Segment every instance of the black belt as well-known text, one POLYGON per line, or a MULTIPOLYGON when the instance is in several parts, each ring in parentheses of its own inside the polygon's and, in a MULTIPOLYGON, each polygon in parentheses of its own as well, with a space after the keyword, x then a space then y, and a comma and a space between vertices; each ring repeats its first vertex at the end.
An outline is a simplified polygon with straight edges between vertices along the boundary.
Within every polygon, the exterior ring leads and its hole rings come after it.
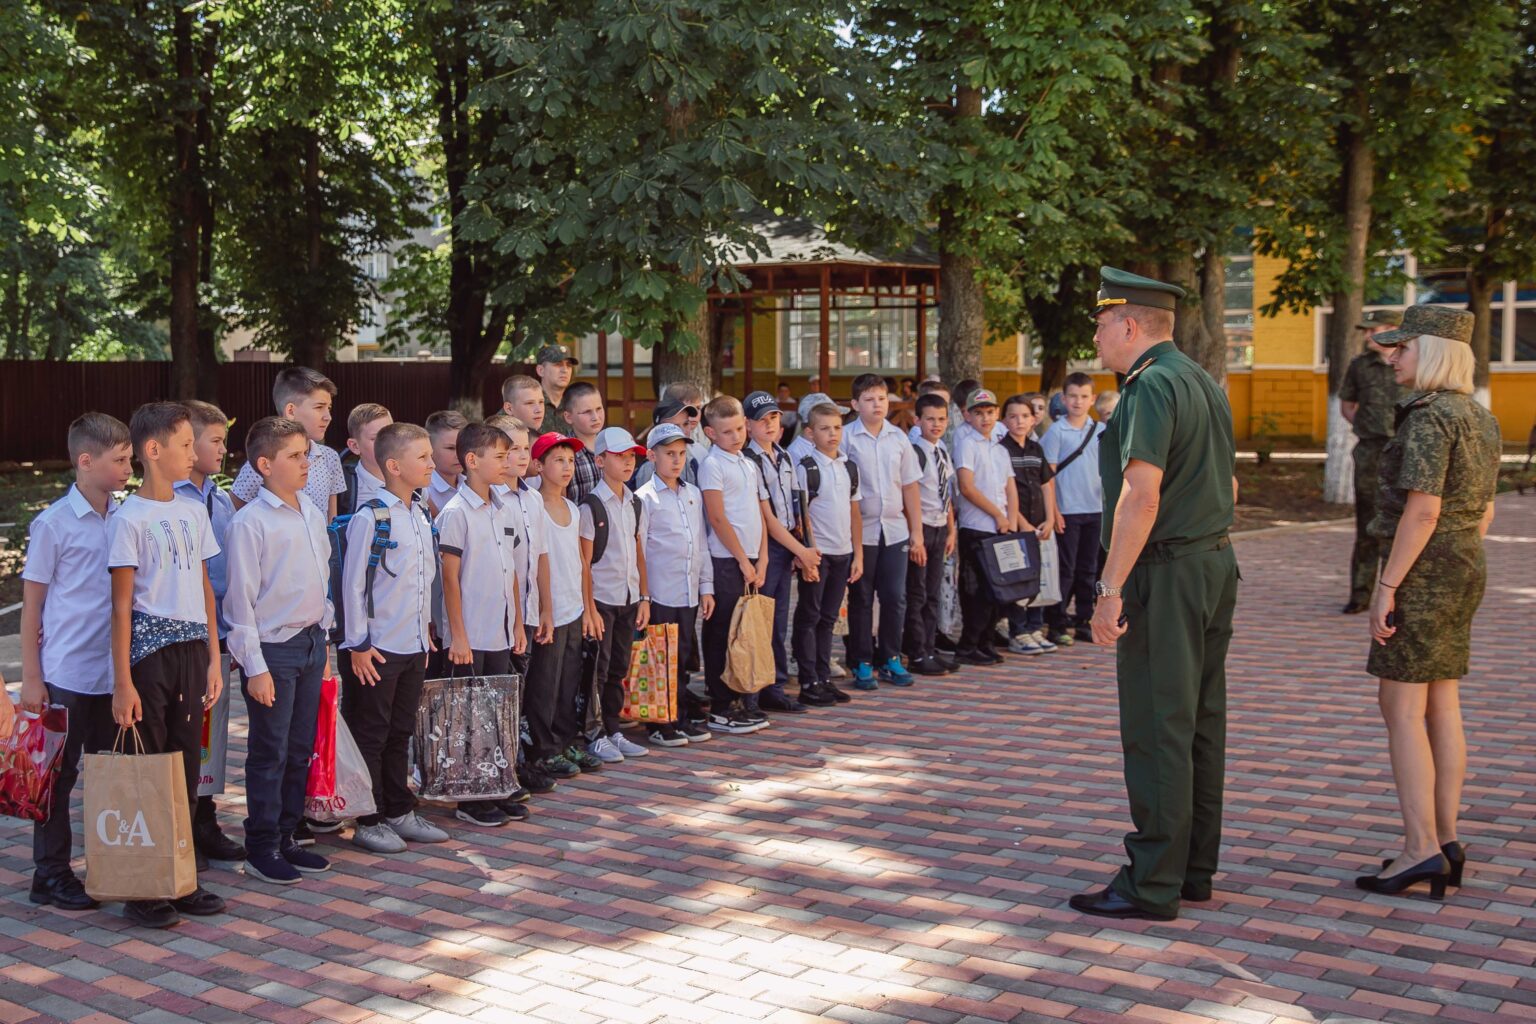
POLYGON ((1187 541, 1178 541, 1156 542, 1147 544, 1137 560, 1137 564, 1153 564, 1170 562, 1194 554, 1223 549, 1230 546, 1231 542, 1229 535, 1223 534, 1215 537, 1208 537, 1187 541))

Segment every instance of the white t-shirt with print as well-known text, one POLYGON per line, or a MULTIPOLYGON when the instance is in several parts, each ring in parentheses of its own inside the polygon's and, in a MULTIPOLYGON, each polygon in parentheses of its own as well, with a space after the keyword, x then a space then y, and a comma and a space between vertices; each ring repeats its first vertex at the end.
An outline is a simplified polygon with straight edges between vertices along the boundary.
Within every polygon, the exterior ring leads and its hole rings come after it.
POLYGON ((204 583, 204 563, 220 552, 208 515, 202 504, 177 498, 167 501, 154 501, 135 494, 128 497, 108 522, 108 568, 134 567, 133 611, 183 622, 207 622, 204 583))

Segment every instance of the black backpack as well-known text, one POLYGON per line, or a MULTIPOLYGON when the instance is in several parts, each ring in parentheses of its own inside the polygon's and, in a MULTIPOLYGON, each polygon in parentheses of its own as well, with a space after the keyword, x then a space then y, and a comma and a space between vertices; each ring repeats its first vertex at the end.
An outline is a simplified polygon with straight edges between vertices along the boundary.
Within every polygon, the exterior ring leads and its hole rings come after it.
MULTIPOLYGON (((812 455, 805 455, 800 462, 805 471, 806 491, 807 504, 818 496, 820 484, 820 474, 819 465, 812 455)), ((851 460, 845 459, 845 464, 850 483, 850 493, 857 492, 859 485, 859 475, 857 465, 851 460)))
MULTIPOLYGON (((591 563, 595 565, 601 561, 606 551, 609 535, 608 510, 603 501, 594 493, 589 493, 581 502, 591 513, 593 521, 593 531, 591 563)), ((635 520, 635 536, 638 542, 641 507, 641 500, 637 495, 631 494, 630 499, 634 512, 635 520)))

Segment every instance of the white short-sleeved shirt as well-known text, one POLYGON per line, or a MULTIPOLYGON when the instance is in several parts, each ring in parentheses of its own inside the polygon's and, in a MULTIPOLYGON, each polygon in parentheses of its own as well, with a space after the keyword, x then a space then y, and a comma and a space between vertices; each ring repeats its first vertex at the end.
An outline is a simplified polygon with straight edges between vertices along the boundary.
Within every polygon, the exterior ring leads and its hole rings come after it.
MULTIPOLYGON (((510 650, 518 595, 516 585, 516 548, 524 544, 520 511, 492 491, 489 501, 483 500, 466 483, 446 503, 437 516, 440 553, 459 555, 461 604, 467 643, 472 650, 494 652, 510 650)), ((446 612, 439 626, 439 634, 450 644, 454 638, 446 612)))
MULTIPOLYGON (((749 559, 755 560, 761 553, 765 531, 760 502, 767 499, 767 492, 756 465, 741 453, 730 454, 715 445, 701 463, 698 475, 700 491, 717 491, 721 493, 727 520, 733 528, 743 551, 749 559)), ((710 553, 713 558, 731 559, 735 557, 711 528, 708 539, 710 553)))
POLYGON ((905 512, 903 487, 920 482, 922 473, 914 451, 906 435, 893 425, 882 421, 878 433, 871 432, 860 419, 846 426, 842 436, 841 451, 859 467, 861 496, 860 505, 864 540, 868 544, 899 544, 910 539, 910 531, 905 512))
POLYGON ((524 621, 528 629, 536 629, 540 616, 539 592, 537 578, 539 556, 547 553, 544 529, 545 518, 541 513, 542 499, 535 490, 516 489, 508 485, 498 485, 493 489, 507 506, 514 525, 519 530, 522 541, 515 549, 517 583, 523 606, 524 621))
POLYGON ((775 444, 771 451, 763 449, 753 440, 744 451, 748 458, 755 462, 764 481, 772 513, 786 530, 793 532, 797 527, 797 511, 792 493, 794 489, 794 463, 785 449, 775 444))
POLYGON ((355 468, 357 485, 356 503, 354 509, 361 509, 367 501, 382 497, 382 493, 387 490, 384 481, 367 471, 359 460, 355 468))
POLYGON ((911 443, 925 455, 919 462, 923 474, 920 480, 920 500, 922 520, 926 527, 947 526, 949 511, 952 505, 956 478, 952 458, 942 442, 934 443, 919 436, 911 443))
POLYGON ((456 495, 463 480, 462 476, 455 482, 451 483, 444 478, 434 468, 427 491, 426 498, 430 514, 434 508, 439 515, 449 502, 456 495))
MULTIPOLYGON (((1007 451, 999 442, 987 439, 969 429, 958 437, 954 454, 956 470, 967 469, 972 472, 974 486, 1001 511, 1007 511, 1007 489, 1013 485, 1012 467, 1007 451)), ((990 533, 997 533, 996 520, 961 494, 958 498, 958 527, 990 533)))
POLYGON ((135 494, 129 496, 108 522, 108 568, 134 567, 133 610, 150 616, 190 623, 207 623, 204 584, 205 563, 220 552, 207 512, 201 504, 177 497, 169 501, 154 501, 135 494))
POLYGON ((811 526, 813 546, 825 555, 847 555, 853 552, 851 528, 852 501, 862 501, 862 467, 859 489, 853 489, 846 456, 839 452, 834 460, 814 448, 808 457, 816 462, 820 477, 816 497, 812 500, 807 482, 807 468, 802 461, 796 464, 796 484, 807 496, 807 516, 811 526))
POLYGON ((345 636, 339 647, 346 650, 374 649, 395 654, 414 654, 428 651, 434 584, 437 577, 436 556, 430 522, 421 506, 403 501, 387 489, 377 496, 387 507, 377 510, 361 507, 348 523, 342 576, 345 636), (390 541, 395 545, 385 553, 383 563, 375 572, 373 587, 374 616, 368 617, 366 601, 367 564, 373 541, 376 516, 390 516, 390 541))
POLYGON ((289 505, 265 487, 234 515, 227 536, 226 552, 229 568, 229 585, 223 606, 229 623, 228 652, 249 678, 269 670, 262 651, 263 643, 281 644, 313 625, 329 630, 333 621, 333 606, 327 592, 330 584, 330 546, 325 515, 304 492, 298 495, 298 508, 289 505))
POLYGON ((801 433, 793 439, 786 449, 793 463, 797 466, 803 458, 815 450, 815 444, 801 433))
MULTIPOLYGON (((189 480, 179 481, 173 491, 178 497, 201 504, 209 514, 215 540, 222 549, 226 548, 226 538, 235 510, 230 495, 219 488, 212 477, 206 477, 200 488, 189 480)), ((222 639, 227 635, 228 629, 222 606, 228 585, 227 551, 223 550, 206 564, 216 603, 218 635, 222 639)))
POLYGON ((713 594, 713 566, 708 550, 702 494, 697 487, 680 479, 677 489, 669 488, 658 476, 653 476, 635 491, 644 508, 642 542, 648 569, 647 583, 653 603, 676 608, 697 607, 701 594, 713 594))
POLYGON ((580 619, 584 611, 584 597, 582 591, 583 570, 580 549, 580 518, 576 506, 568 499, 562 498, 568 508, 570 518, 569 525, 561 526, 553 520, 541 495, 532 495, 531 499, 542 518, 549 565, 553 624, 558 627, 580 619))
POLYGON ((40 654, 44 681, 74 693, 99 695, 113 692, 113 672, 110 646, 111 584, 108 568, 108 526, 118 507, 110 500, 105 514, 99 514, 75 486, 32 520, 22 580, 48 586, 43 612, 40 654))
MULTIPOLYGON (((627 488, 621 485, 621 494, 615 495, 606 480, 600 480, 588 496, 597 496, 607 509, 608 533, 602 560, 591 564, 593 600, 612 607, 622 607, 638 601, 641 596, 637 558, 638 536, 643 529, 643 505, 637 522, 636 502, 627 488)), ((595 527, 591 509, 584 500, 579 509, 581 538, 590 541, 595 540, 595 527)))
MULTIPOLYGON (((347 488, 338 452, 310 440, 308 449, 309 473, 304 492, 324 515, 328 513, 330 497, 346 492, 347 488)), ((263 486, 262 479, 251 462, 247 462, 238 473, 229 493, 244 504, 254 499, 263 486)))

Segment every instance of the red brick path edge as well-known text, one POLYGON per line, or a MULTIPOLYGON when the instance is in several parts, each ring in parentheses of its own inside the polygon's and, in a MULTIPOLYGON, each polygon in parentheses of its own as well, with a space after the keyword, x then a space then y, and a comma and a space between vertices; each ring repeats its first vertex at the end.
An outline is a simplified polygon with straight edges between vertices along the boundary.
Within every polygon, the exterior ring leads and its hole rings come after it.
MULTIPOLYGON (((1126 823, 1110 652, 1086 647, 865 696, 840 711, 817 711, 758 734, 645 757, 538 798, 532 822, 489 831, 453 826, 455 841, 390 859, 322 840, 332 873, 282 890, 224 869, 203 876, 232 909, 158 934, 128 928, 115 907, 76 916, 31 906, 24 894, 31 868, 28 830, 7 819, 0 836, 0 1022, 361 1021, 768 1022, 1148 1021, 1159 1022, 1531 1021, 1536 1018, 1536 754, 1536 500, 1505 495, 1488 542, 1489 590, 1475 625, 1473 669, 1463 691, 1471 754, 1463 835, 1472 857, 1466 885, 1443 902, 1366 896, 1350 884, 1398 842, 1396 807, 1372 681, 1365 676, 1366 622, 1336 614, 1347 589, 1348 527, 1337 526, 1237 540, 1245 578, 1231 663, 1231 721, 1226 842, 1216 898, 1167 924, 1099 922, 1067 911, 1067 896, 1103 884, 1119 861, 1126 823)), ((227 824, 238 828, 243 796, 235 789, 221 803, 227 824)))

